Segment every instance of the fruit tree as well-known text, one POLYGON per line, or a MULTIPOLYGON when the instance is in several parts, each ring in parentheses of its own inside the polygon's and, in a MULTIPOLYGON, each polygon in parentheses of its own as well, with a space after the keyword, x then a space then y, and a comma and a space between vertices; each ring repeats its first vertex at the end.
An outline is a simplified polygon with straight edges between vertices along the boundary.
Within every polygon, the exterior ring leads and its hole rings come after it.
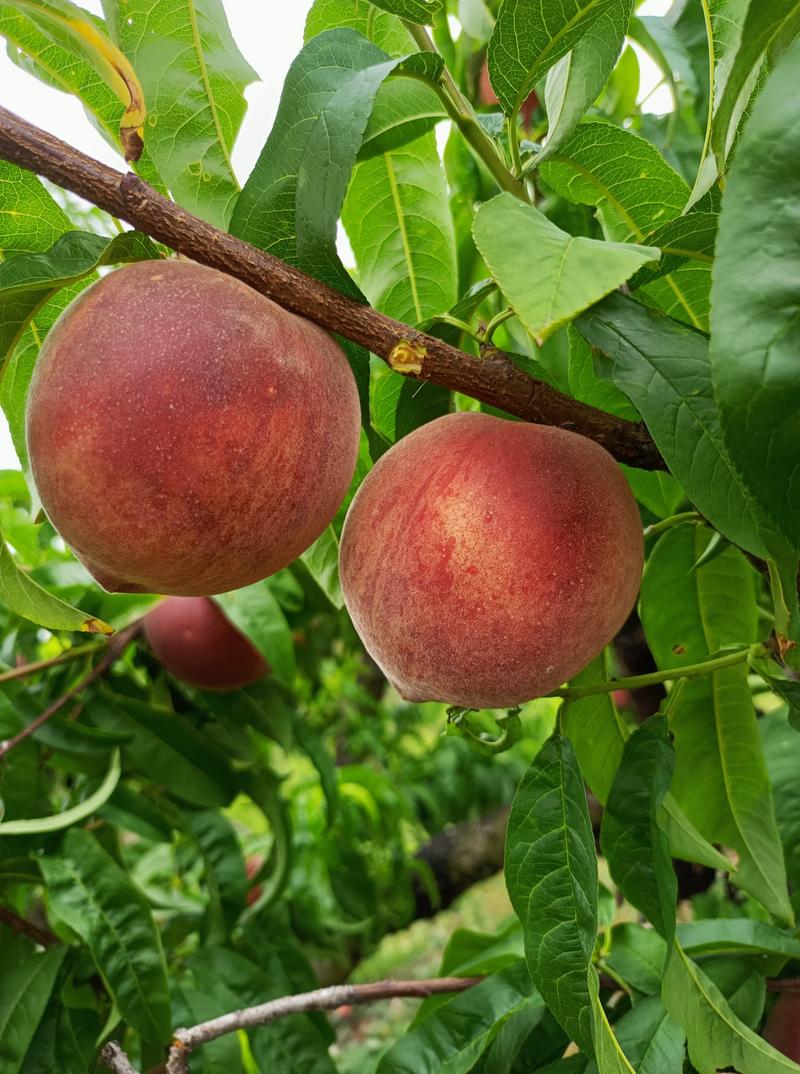
POLYGON ((249 175, 232 164, 260 41, 233 39, 225 0, 13 0, 0 4, 0 33, 28 85, 73 96, 119 160, 114 168, 73 146, 57 116, 47 131, 0 104, 0 402, 19 465, 0 471, 0 1074, 715 1074, 800 1074, 800 247, 800 15, 786 0, 310 0, 272 125, 249 175))

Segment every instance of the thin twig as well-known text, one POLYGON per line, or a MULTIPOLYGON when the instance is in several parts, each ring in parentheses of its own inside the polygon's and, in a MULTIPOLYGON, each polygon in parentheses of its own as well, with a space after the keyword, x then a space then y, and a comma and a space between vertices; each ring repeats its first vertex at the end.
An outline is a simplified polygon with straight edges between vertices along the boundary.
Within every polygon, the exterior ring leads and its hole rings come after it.
POLYGON ((4 923, 13 931, 21 935, 25 935, 36 943, 43 947, 48 947, 58 943, 58 938, 52 933, 26 920, 7 908, 0 906, 0 920, 4 923))
POLYGON ((0 761, 18 745, 18 744, 33 734, 46 722, 70 701, 74 699, 96 680, 101 677, 141 630, 141 620, 137 620, 111 639, 108 643, 107 648, 98 662, 78 683, 59 697, 29 724, 16 735, 0 745, 0 761))
POLYGON ((100 1059, 113 1074, 138 1074, 120 1045, 114 1041, 110 1041, 103 1048, 100 1054, 100 1059))
POLYGON ((20 665, 0 673, 0 683, 11 681, 23 678, 54 666, 67 662, 94 651, 100 647, 95 643, 89 643, 84 645, 72 647, 53 657, 20 665))
POLYGON ((575 400, 528 376, 507 354, 492 347, 478 358, 345 296, 265 252, 218 229, 174 204, 131 173, 123 175, 0 107, 0 158, 43 176, 86 199, 185 256, 235 276, 286 309, 352 341, 384 359, 398 373, 465 394, 529 421, 571 429, 597 441, 620 461, 644 469, 665 469, 665 464, 644 424, 626 421, 575 400))

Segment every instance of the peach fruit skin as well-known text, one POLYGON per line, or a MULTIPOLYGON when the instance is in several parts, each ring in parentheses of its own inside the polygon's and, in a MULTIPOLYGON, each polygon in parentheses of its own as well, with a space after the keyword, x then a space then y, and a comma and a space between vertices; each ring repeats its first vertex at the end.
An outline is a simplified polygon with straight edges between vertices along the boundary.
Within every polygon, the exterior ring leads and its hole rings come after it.
POLYGON ((239 588, 271 574, 290 563, 321 534, 337 510, 352 480, 358 448, 360 418, 356 385, 345 356, 332 338, 317 326, 286 311, 235 278, 186 260, 144 261, 115 270, 80 294, 63 313, 42 346, 28 398, 27 439, 35 482, 48 517, 85 566, 107 590, 203 596, 239 588))
POLYGON ((144 623, 144 632, 154 656, 165 668, 182 681, 208 690, 225 691, 249 685, 264 676, 269 670, 267 662, 249 640, 235 627, 210 597, 168 597, 147 614, 144 623))
POLYGON ((572 432, 472 413, 443 416, 409 435, 384 455, 363 482, 348 512, 341 543, 340 576, 347 607, 363 643, 402 696, 411 701, 436 700, 471 708, 509 707, 548 692, 580 671, 613 638, 635 603, 643 562, 642 526, 634 498, 613 458, 595 443, 572 432))

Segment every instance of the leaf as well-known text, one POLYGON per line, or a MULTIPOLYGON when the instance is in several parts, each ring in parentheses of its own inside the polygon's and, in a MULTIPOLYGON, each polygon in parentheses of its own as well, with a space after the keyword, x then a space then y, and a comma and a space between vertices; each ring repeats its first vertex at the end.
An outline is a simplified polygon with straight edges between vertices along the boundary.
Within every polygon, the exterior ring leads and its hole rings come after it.
POLYGON ((509 193, 503 193, 480 206, 475 217, 473 232, 478 249, 509 303, 532 335, 544 339, 564 323, 630 278, 642 265, 659 257, 658 250, 627 243, 609 243, 580 236, 575 237, 560 229, 535 208, 523 204, 509 193))
POLYGON ((121 47, 131 61, 143 85, 148 103, 147 146, 159 173, 177 203, 224 230, 240 189, 231 162, 231 151, 245 112, 244 88, 257 77, 241 55, 231 35, 221 0, 103 0, 103 9, 121 47))
POLYGON ((147 902, 128 875, 101 846, 93 835, 83 829, 73 828, 66 834, 61 855, 42 858, 40 862, 53 912, 81 937, 89 948, 101 977, 124 1019, 146 1040, 163 1044, 169 1042, 171 1021, 169 993, 163 947, 147 902))
MULTIPOLYGON (((400 149, 361 163, 354 170, 341 216, 356 258, 359 284, 374 307, 401 321, 415 324, 451 308, 457 297, 457 274, 454 229, 447 196, 444 172, 437 152, 435 136, 431 133, 400 149)), ((370 409, 372 426, 390 443, 429 420, 447 412, 449 393, 434 385, 420 385, 388 369, 383 363, 373 362, 370 383, 370 409)))
POLYGON ((364 132, 357 159, 361 161, 400 148, 424 135, 442 120, 448 118, 444 107, 431 86, 411 78, 399 76, 389 77, 378 90, 367 126, 364 132))
POLYGON ((90 616, 56 597, 30 578, 15 561, 0 532, 0 599, 12 612, 51 630, 62 630, 109 634, 113 633, 113 628, 103 621, 90 616))
POLYGON ((444 11, 444 0, 370 0, 375 6, 416 23, 430 24, 434 17, 444 11))
MULTIPOLYGON (((797 42, 775 69, 758 99, 742 136, 725 186, 712 294, 711 366, 715 393, 719 402, 724 443, 749 492, 779 527, 793 547, 800 547, 800 508, 791 490, 799 474, 796 448, 797 418, 800 397, 795 370, 794 340, 800 314, 800 254, 797 247, 796 199, 800 198, 800 107, 795 90, 800 73, 800 46, 797 42), (775 174, 784 176, 780 198, 775 198, 775 174)), ((769 10, 784 5, 766 4, 769 10)))
POLYGON ((760 658, 753 656, 749 661, 751 668, 762 677, 766 685, 788 705, 788 717, 790 725, 796 730, 800 730, 800 681, 790 671, 773 660, 765 657, 760 658))
POLYGON ((28 957, 9 972, 4 972, 0 979, 0 1073, 5 1074, 17 1074, 21 1067, 26 1053, 49 1000, 59 970, 66 954, 66 947, 58 946, 28 957))
POLYGON ((345 606, 338 574, 339 541, 332 526, 328 526, 322 534, 300 557, 300 561, 333 606, 340 611, 345 606))
MULTIPOLYGON (((747 684, 745 665, 716 670, 712 675, 685 684, 671 714, 670 726, 673 733, 677 760, 672 789, 676 799, 706 839, 734 847, 740 856, 736 881, 782 919, 792 921, 782 852, 753 704, 747 684)), ((640 613, 648 641, 660 669, 700 661, 724 645, 753 642, 759 626, 754 572, 739 552, 731 548, 696 570, 691 570, 708 542, 708 531, 696 526, 680 526, 666 532, 658 541, 647 562, 642 587, 640 613)))
POLYGON ((538 80, 563 56, 577 45, 583 36, 605 15, 618 9, 619 0, 505 0, 500 8, 487 51, 487 60, 491 84, 506 114, 514 114, 538 80))
POLYGON ((764 922, 744 918, 698 920, 677 925, 677 937, 683 949, 688 953, 704 955, 712 954, 753 953, 783 956, 796 959, 800 956, 800 941, 790 933, 764 922))
MULTIPOLYGON (((242 1074, 242 1049, 237 1034, 228 1034, 202 1045, 202 1074, 242 1074)), ((177 1025, 193 1025, 212 1019, 220 1013, 220 1006, 206 991, 184 985, 175 989, 175 1019, 177 1025)))
POLYGON ((59 45, 88 63, 111 89, 125 108, 120 124, 119 136, 126 160, 136 161, 141 154, 143 142, 143 126, 146 116, 144 91, 133 67, 97 23, 81 8, 68 0, 7 0, 10 4, 33 18, 59 45))
POLYGON ((518 787, 509 817, 505 857, 505 878, 511 902, 523 925, 527 963, 532 977, 546 1003, 570 1037, 589 1052, 593 1052, 593 1012, 589 973, 597 928, 597 868, 592 831, 580 771, 570 742, 556 732, 542 747, 518 787))
POLYGON ((777 711, 763 717, 759 723, 765 758, 774 800, 778 827, 783 845, 788 878, 795 891, 800 883, 800 799, 796 792, 796 775, 800 761, 800 737, 787 721, 785 712, 777 711))
POLYGON ((376 1074, 468 1074, 510 1018, 522 1011, 539 1012, 539 1019, 545 1013, 544 1002, 533 987, 525 962, 521 960, 440 1006, 420 1024, 407 1032, 381 1057, 376 1074))
POLYGON ((669 787, 675 761, 674 752, 669 741, 666 716, 653 716, 637 729, 626 743, 606 804, 601 827, 601 847, 613 879, 626 899, 640 910, 670 944, 674 935, 677 882, 672 866, 667 838, 658 823, 658 813, 669 787))
POLYGON ((265 657, 274 676, 287 685, 291 685, 295 672, 295 654, 291 631, 284 614, 269 585, 269 578, 252 585, 214 598, 234 625, 244 634, 265 657))
POLYGON ((540 167, 571 135, 587 111, 597 98, 610 77, 622 49, 632 8, 631 0, 619 0, 614 4, 608 5, 574 48, 548 71, 544 96, 548 122, 547 142, 535 160, 540 167))
POLYGON ((158 249, 149 238, 137 232, 126 232, 111 239, 85 232, 76 231, 63 234, 47 252, 18 254, 0 264, 0 376, 23 331, 37 311, 61 289, 91 274, 101 265, 130 262, 160 256, 158 249))
MULTIPOLYGON (((652 996, 643 1000, 614 1023, 613 1030, 619 1045, 628 1061, 638 1074, 682 1074, 685 1048, 685 1035, 681 1027, 667 1012, 658 996, 652 996)), ((586 1074, 602 1074, 595 1062, 590 1062, 586 1069, 586 1074)))
POLYGON ((666 969, 663 987, 663 1002, 669 1012, 683 1027, 687 1034, 690 1059, 700 1074, 714 1074, 717 1070, 732 1067, 742 1074, 797 1074, 800 1068, 748 1028, 735 1014, 719 989, 695 962, 691 960, 676 942, 666 969))
POLYGON ((96 813, 107 801, 116 787, 120 777, 120 760, 119 749, 112 751, 108 770, 100 786, 80 803, 53 816, 0 822, 0 836, 27 835, 51 832, 65 829, 96 813))
MULTIPOLYGON (((629 732, 614 705, 610 692, 586 697, 570 703, 562 714, 563 731, 573 744, 583 776, 602 805, 607 801, 614 775, 618 767, 629 732)), ((730 866, 727 860, 700 834, 681 809, 670 792, 664 798, 660 821, 669 835, 672 853, 676 857, 701 863, 716 869, 728 870, 730 866)), ((590 684, 607 679, 601 659, 597 659, 571 681, 573 685, 590 684)))
POLYGON ((206 865, 207 882, 214 898, 218 899, 223 918, 228 930, 232 928, 245 906, 248 883, 242 851, 233 826, 224 814, 216 810, 204 810, 187 815, 188 830, 197 843, 206 865))
POLYGON ((578 318, 575 326, 593 347, 598 348, 610 361, 599 361, 596 369, 622 389, 639 411, 670 469, 702 515, 734 543, 757 556, 769 559, 770 549, 785 544, 769 518, 762 511, 736 469, 723 442, 717 405, 714 399, 706 339, 695 333, 621 295, 612 295, 578 318))
MULTIPOLYGON (((714 112, 712 139, 720 173, 724 172, 724 161, 735 139, 738 126, 752 92, 759 69, 766 54, 775 40, 784 34, 790 40, 800 29, 800 4, 794 0, 749 0, 741 29, 734 20, 730 55, 718 83, 714 112)), ((720 21, 727 15, 724 6, 717 17, 720 21)))
POLYGON ((114 693, 106 688, 94 695, 85 710, 93 722, 105 730, 129 734, 131 739, 121 748, 125 770, 130 766, 148 779, 161 784, 180 799, 199 806, 226 806, 235 794, 235 782, 228 764, 212 746, 211 741, 199 731, 183 716, 166 708, 159 708, 136 699, 114 693))
POLYGON ((71 1012, 58 995, 56 987, 35 1033, 19 1074, 40 1074, 44 1071, 56 1071, 60 1074, 84 1074, 91 1069, 95 1056, 94 1040, 100 1031, 100 1022, 94 1012, 83 1010, 71 1012), (80 1027, 77 1031, 74 1022, 80 1027))
POLYGON ((647 995, 660 992, 667 949, 665 940, 653 929, 630 921, 612 926, 607 941, 608 951, 603 960, 603 966, 626 986, 647 995))

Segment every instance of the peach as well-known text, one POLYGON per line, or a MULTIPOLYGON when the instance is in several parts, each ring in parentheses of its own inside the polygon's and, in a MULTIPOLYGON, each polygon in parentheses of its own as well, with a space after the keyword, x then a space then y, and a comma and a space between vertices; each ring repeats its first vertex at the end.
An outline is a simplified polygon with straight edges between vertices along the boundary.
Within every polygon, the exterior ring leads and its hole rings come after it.
POLYGON ((154 656, 165 668, 182 681, 208 690, 227 691, 248 685, 264 676, 269 670, 266 660, 250 641, 233 625, 215 601, 207 597, 168 597, 147 614, 144 623, 144 633, 154 656))
POLYGON ((329 524, 352 481, 359 441, 359 407, 355 382, 344 354, 332 338, 314 324, 290 314, 235 278, 187 260, 143 261, 112 272, 81 293, 62 314, 42 346, 28 398, 27 437, 34 478, 48 518, 100 584, 109 590, 203 596, 243 587, 279 570, 303 552, 329 524))
POLYGON ((472 413, 443 416, 412 433, 389 450, 366 477, 350 506, 341 541, 340 577, 348 611, 366 648, 404 698, 414 701, 436 700, 470 708, 509 707, 548 692, 580 671, 611 639, 624 622, 636 598, 643 561, 642 527, 634 498, 613 458, 601 446, 572 432, 472 413))
POLYGON ((796 1062, 800 1062, 800 993, 787 991, 779 995, 767 1018, 762 1033, 763 1038, 779 1051, 796 1062))

